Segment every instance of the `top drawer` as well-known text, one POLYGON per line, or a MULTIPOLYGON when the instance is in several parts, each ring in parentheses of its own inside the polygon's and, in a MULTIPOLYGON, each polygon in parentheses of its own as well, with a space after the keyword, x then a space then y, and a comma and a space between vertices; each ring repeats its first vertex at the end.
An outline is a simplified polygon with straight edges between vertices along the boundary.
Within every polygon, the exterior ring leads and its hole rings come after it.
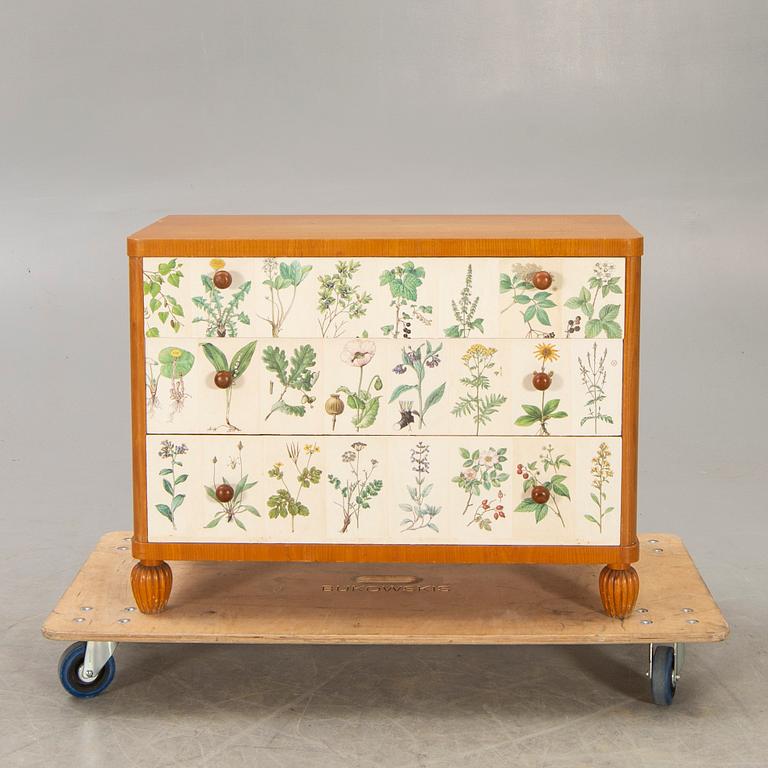
POLYGON ((267 336, 292 338, 350 337, 393 338, 478 337, 503 338, 623 338, 624 326, 624 259, 552 258, 527 261, 507 258, 373 258, 336 260, 332 258, 292 259, 179 257, 171 259, 143 258, 145 332, 148 337, 196 337, 267 336))

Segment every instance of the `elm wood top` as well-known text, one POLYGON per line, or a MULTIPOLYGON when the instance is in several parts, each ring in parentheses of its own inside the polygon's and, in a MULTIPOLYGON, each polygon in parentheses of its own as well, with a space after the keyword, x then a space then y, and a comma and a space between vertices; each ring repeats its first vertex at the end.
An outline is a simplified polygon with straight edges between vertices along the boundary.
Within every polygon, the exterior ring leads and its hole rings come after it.
POLYGON ((174 582, 168 610, 156 616, 124 611, 133 604, 128 577, 134 561, 129 551, 116 548, 130 545, 128 531, 105 534, 42 628, 44 636, 58 640, 108 640, 132 642, 434 644, 556 644, 686 642, 723 641, 729 628, 680 539, 670 534, 643 534, 638 570, 641 584, 638 605, 649 612, 633 614, 622 622, 603 615, 596 586, 600 566, 535 566, 249 563, 173 563, 174 582), (355 586, 358 591, 338 591, 335 586, 355 586), (93 607, 88 613, 79 610, 84 604, 93 607), (642 625, 640 619, 652 619, 652 624, 642 625))
POLYGON ((428 255, 470 255, 632 257, 643 253, 642 235, 619 215, 369 215, 267 216, 245 215, 174 215, 165 217, 128 237, 128 253, 130 257, 217 256, 301 255, 305 256, 428 255))

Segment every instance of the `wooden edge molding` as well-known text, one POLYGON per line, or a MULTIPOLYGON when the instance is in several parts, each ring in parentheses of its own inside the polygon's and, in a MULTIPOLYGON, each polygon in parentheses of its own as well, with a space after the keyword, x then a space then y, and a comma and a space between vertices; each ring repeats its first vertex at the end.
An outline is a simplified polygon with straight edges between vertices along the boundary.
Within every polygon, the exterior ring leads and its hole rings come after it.
POLYGON ((506 545, 330 544, 216 543, 148 542, 133 538, 132 553, 135 558, 145 560, 258 561, 267 562, 378 562, 439 563, 519 563, 582 564, 633 563, 639 559, 639 545, 637 540, 626 546, 552 545, 506 545))
POLYGON ((129 308, 130 330, 131 396, 132 424, 132 456, 134 532, 137 537, 147 538, 146 435, 145 360, 143 276, 142 263, 138 260, 131 260, 129 264, 129 282, 130 304, 129 308))
POLYGON ((639 394, 640 314, 641 263, 639 259, 625 261, 625 329, 623 343, 622 421, 621 434, 622 443, 621 502, 620 542, 626 546, 636 539, 639 412, 639 394))
POLYGON ((328 257, 342 258, 383 256, 392 257, 528 257, 639 258, 643 252, 643 238, 621 239, 572 239, 568 238, 504 239, 223 239, 194 239, 136 238, 132 237, 127 240, 127 254, 132 260, 148 257, 171 258, 175 257, 200 258, 224 257, 233 258, 264 257, 293 257, 297 258, 328 257))

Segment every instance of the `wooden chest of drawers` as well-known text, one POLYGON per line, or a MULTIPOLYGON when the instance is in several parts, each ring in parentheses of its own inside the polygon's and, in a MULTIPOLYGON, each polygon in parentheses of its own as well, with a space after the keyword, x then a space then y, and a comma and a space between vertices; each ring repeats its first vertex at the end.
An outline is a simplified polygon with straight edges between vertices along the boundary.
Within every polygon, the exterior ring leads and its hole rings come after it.
POLYGON ((161 612, 169 599, 172 576, 167 560, 223 560, 606 564, 599 582, 605 612, 620 617, 630 612, 637 596, 636 476, 639 303, 641 235, 617 216, 169 216, 129 237, 134 485, 133 591, 142 612, 161 612))

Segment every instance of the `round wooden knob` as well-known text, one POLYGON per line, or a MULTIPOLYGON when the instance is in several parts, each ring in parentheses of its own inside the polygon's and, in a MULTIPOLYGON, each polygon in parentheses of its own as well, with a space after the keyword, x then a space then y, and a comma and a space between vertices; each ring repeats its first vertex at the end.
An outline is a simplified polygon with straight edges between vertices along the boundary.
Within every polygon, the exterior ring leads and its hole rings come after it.
POLYGON ((531 281, 536 288, 540 290, 546 290, 552 285, 552 275, 546 271, 538 271, 533 276, 531 281))
POLYGON ((230 273, 226 270, 220 269, 215 272, 213 277, 213 281, 215 286, 220 289, 225 289, 229 287, 232 283, 232 277, 230 273))
POLYGON ((541 371, 533 372, 532 379, 533 387, 537 390, 542 391, 546 390, 551 386, 552 380, 550 375, 541 371))
POLYGON ((230 371, 218 371, 214 377, 214 383, 218 388, 225 389, 231 386, 232 382, 232 375, 230 371))
MULTIPOLYGON (((538 486, 534 486, 531 491, 531 497, 533 501, 539 504, 544 504, 549 500, 550 496, 550 491, 545 487, 540 485, 538 486)), ((217 492, 218 495, 218 489, 217 492)))
POLYGON ((234 490, 232 486, 228 484, 224 483, 217 486, 215 490, 215 494, 217 498, 220 502, 225 503, 231 501, 234 496, 234 490))

